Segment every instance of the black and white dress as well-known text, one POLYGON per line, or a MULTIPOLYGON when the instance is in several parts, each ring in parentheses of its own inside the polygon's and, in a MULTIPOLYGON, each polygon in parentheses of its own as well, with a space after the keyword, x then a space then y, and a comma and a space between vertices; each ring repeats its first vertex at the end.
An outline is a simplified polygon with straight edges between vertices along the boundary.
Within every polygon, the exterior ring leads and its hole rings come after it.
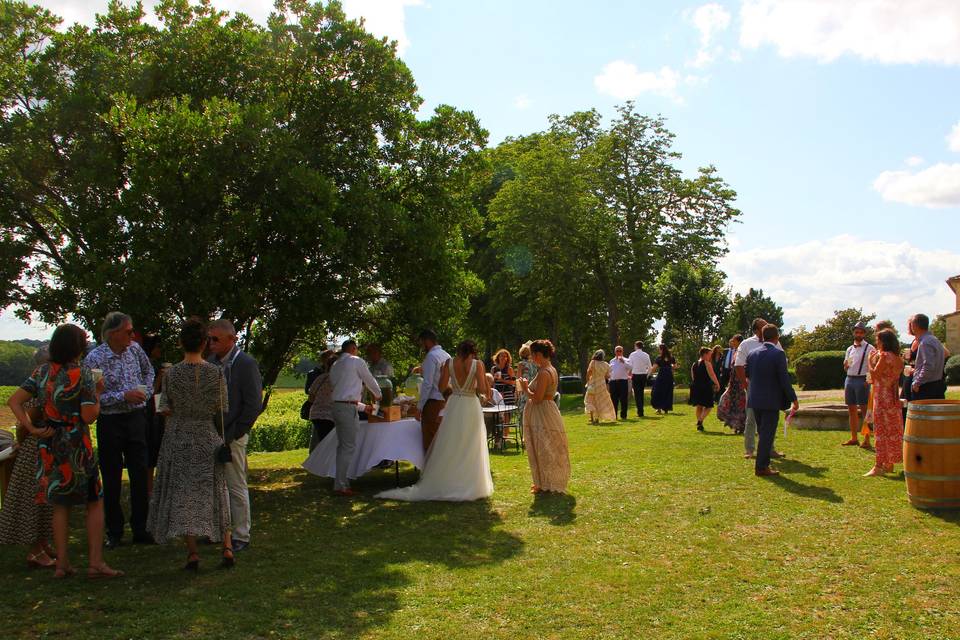
POLYGON ((222 465, 215 463, 215 452, 223 442, 214 422, 214 415, 228 407, 226 387, 221 371, 217 366, 205 362, 196 364, 180 363, 168 370, 162 384, 161 411, 170 408, 157 466, 157 475, 149 511, 147 527, 158 543, 186 535, 209 537, 212 541, 220 541, 231 526, 228 491, 222 465))

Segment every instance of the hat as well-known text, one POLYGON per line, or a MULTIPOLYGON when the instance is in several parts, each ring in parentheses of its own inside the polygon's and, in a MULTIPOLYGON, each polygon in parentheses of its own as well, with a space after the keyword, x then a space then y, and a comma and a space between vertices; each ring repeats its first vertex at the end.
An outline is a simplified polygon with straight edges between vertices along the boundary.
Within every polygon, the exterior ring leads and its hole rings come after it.
POLYGON ((866 331, 866 327, 864 323, 861 321, 855 324, 853 328, 854 331, 859 330, 857 329, 866 331))

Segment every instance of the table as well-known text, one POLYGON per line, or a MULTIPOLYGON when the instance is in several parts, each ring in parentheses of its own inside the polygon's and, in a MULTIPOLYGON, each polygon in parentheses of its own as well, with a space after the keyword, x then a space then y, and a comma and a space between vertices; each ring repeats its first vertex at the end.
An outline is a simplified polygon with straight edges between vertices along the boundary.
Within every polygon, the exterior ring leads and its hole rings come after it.
MULTIPOLYGON (((411 418, 390 422, 360 422, 357 434, 355 453, 347 473, 348 478, 357 479, 384 460, 406 460, 419 469, 423 469, 424 461, 423 441, 420 421, 411 418)), ((310 473, 323 477, 336 477, 336 454, 338 439, 334 428, 318 445, 301 466, 310 473)))

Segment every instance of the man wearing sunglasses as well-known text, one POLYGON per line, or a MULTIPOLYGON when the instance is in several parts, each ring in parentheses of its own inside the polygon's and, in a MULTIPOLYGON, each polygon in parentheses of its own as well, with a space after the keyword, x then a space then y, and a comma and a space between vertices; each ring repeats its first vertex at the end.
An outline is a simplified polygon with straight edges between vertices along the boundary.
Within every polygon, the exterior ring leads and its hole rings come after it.
POLYGON ((147 471, 148 460, 145 405, 154 387, 154 371, 148 357, 139 345, 133 341, 134 331, 131 316, 120 312, 111 312, 105 317, 101 330, 101 343, 86 356, 84 363, 87 368, 102 370, 104 389, 101 399, 101 410, 96 429, 99 462, 102 476, 106 533, 106 548, 111 549, 120 545, 124 534, 124 516, 121 500, 122 473, 125 465, 128 471, 130 491, 130 524, 134 543, 153 543, 152 539, 146 530, 148 504, 147 471))
POLYGON ((222 369, 227 385, 228 405, 225 409, 224 426, 225 440, 230 446, 232 460, 225 465, 225 476, 230 497, 233 550, 238 553, 250 545, 251 512, 247 478, 247 455, 246 450, 250 432, 262 409, 262 378, 255 358, 238 349, 236 328, 229 320, 221 319, 213 322, 208 326, 209 361, 222 369))

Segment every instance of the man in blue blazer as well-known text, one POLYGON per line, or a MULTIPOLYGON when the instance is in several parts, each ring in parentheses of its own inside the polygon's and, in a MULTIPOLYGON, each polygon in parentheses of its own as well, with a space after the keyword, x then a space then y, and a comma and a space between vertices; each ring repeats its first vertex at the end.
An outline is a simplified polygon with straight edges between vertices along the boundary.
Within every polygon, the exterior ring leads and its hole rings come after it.
POLYGON ((755 471, 756 476, 777 476, 780 472, 770 468, 770 456, 779 420, 779 412, 792 406, 794 410, 798 409, 798 399, 791 383, 787 369, 787 362, 785 354, 775 346, 779 341, 779 330, 775 325, 769 324, 762 329, 763 346, 755 350, 747 357, 746 374, 749 381, 747 407, 753 409, 757 420, 759 439, 756 458, 755 471))

